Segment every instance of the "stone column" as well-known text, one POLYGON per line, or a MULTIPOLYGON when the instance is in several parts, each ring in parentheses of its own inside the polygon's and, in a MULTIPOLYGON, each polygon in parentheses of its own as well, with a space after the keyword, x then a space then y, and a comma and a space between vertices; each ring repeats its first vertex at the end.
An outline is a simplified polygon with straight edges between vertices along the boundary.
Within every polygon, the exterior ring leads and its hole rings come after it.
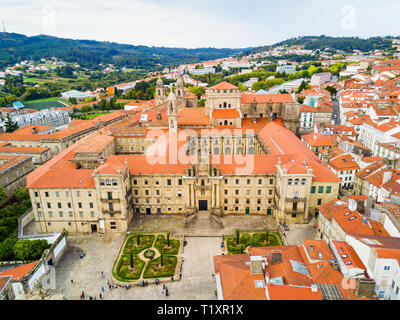
POLYGON ((220 186, 219 182, 216 186, 216 206, 219 207, 220 205, 220 186))
POLYGON ((211 206, 212 208, 215 207, 215 185, 213 181, 212 185, 211 194, 212 199, 211 200, 211 206))
POLYGON ((191 203, 191 195, 190 188, 190 184, 187 185, 186 193, 187 197, 186 202, 188 207, 190 207, 191 203))
POLYGON ((191 194, 191 206, 194 207, 195 207, 195 198, 194 185, 192 184, 190 184, 191 194))

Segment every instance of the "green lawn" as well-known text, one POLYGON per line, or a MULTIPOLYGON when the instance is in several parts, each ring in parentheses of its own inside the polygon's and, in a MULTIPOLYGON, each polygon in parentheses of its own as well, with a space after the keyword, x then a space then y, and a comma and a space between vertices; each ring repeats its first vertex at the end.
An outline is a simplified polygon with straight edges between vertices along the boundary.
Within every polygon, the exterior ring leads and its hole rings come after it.
POLYGON ((90 120, 96 117, 103 115, 109 114, 109 112, 99 112, 97 113, 81 115, 79 115, 78 114, 77 119, 84 120, 90 120))
POLYGON ((124 250, 124 254, 132 253, 137 254, 146 249, 151 247, 153 243, 155 235, 149 235, 133 234, 128 237, 128 238, 126 242, 124 250), (138 245, 138 236, 140 239, 139 238, 140 243, 138 245))
POLYGON ((154 247, 158 249, 160 253, 165 254, 171 254, 175 255, 178 254, 180 244, 179 240, 170 239, 169 247, 167 242, 167 238, 162 235, 158 235, 156 241, 154 245, 154 247))
POLYGON ((139 279, 141 273, 144 267, 145 263, 146 262, 142 261, 136 254, 129 255, 131 254, 123 254, 118 264, 115 276, 117 279, 121 281, 125 281, 126 279, 131 280, 135 280, 139 279))
POLYGON ((259 232, 257 233, 240 233, 239 242, 238 244, 236 240, 236 235, 234 236, 225 237, 224 240, 228 250, 228 254, 239 254, 244 253, 245 249, 249 247, 259 247, 274 246, 278 246, 283 245, 283 243, 279 233, 277 232, 268 232, 268 242, 266 232, 259 232))
POLYGON ((41 99, 37 100, 25 101, 22 103, 28 108, 40 110, 40 109, 55 108, 65 107, 66 105, 60 102, 59 101, 60 97, 50 97, 52 98, 41 99))
POLYGON ((163 255, 163 264, 161 264, 161 256, 156 259, 149 261, 146 266, 143 276, 143 278, 154 278, 171 277, 175 274, 175 270, 177 262, 177 257, 172 255, 163 255))

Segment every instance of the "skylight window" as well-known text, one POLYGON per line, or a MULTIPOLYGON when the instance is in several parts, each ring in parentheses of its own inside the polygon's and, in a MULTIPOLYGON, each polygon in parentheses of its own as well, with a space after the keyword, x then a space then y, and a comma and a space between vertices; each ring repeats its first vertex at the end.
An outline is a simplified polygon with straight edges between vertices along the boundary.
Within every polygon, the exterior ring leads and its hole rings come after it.
POLYGON ((346 265, 351 265, 353 263, 350 261, 345 262, 346 265))
POLYGON ((261 289, 265 288, 265 285, 263 280, 254 280, 255 286, 256 288, 261 289))
POLYGON ((343 254, 342 257, 343 258, 347 258, 349 256, 347 254, 343 254))
POLYGON ((353 220, 357 218, 356 216, 352 216, 354 217, 350 217, 349 220, 353 220))

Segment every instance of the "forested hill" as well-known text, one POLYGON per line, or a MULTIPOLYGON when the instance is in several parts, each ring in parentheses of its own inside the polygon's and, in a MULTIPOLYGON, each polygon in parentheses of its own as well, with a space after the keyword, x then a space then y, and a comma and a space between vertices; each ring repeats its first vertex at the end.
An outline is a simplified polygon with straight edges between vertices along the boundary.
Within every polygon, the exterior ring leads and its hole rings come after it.
POLYGON ((83 66, 90 67, 97 65, 100 63, 106 64, 110 63, 122 67, 151 69, 157 67, 157 63, 163 66, 168 66, 177 65, 185 63, 192 63, 226 57, 244 51, 241 49, 226 49, 202 48, 192 49, 138 46, 114 43, 85 40, 78 40, 66 39, 43 35, 28 37, 24 35, 12 33, 0 33, 0 68, 23 60, 32 59, 37 60, 43 58, 57 57, 67 62, 75 62, 83 66))
POLYGON ((366 52, 377 49, 392 49, 392 44, 391 40, 395 37, 374 37, 366 39, 355 37, 339 37, 317 36, 306 36, 304 37, 294 38, 277 43, 273 45, 255 48, 245 52, 245 53, 249 52, 254 53, 261 52, 273 47, 285 45, 289 46, 299 45, 303 45, 305 50, 313 50, 329 48, 351 53, 354 49, 366 52))

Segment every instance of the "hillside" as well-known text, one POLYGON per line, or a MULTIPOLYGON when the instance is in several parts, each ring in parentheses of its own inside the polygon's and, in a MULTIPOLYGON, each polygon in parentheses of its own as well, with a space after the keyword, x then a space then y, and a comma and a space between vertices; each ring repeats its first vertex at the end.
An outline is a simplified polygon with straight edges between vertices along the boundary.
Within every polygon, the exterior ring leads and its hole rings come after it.
POLYGON ((304 37, 293 38, 275 44, 270 46, 266 46, 255 48, 245 52, 254 53, 261 52, 271 48, 284 45, 289 46, 302 45, 307 50, 315 50, 329 48, 337 50, 341 50, 350 54, 354 49, 366 52, 378 49, 392 49, 392 44, 390 38, 375 37, 367 39, 364 39, 356 37, 339 37, 317 36, 306 36, 304 37))
POLYGON ((0 68, 24 60, 31 59, 38 60, 42 58, 50 58, 54 56, 62 59, 67 62, 75 62, 86 67, 92 67, 100 63, 107 64, 114 64, 117 66, 124 66, 128 68, 153 69, 157 67, 160 63, 162 67, 203 61, 225 57, 239 53, 243 49, 226 49, 204 48, 191 49, 179 48, 154 47, 138 46, 114 43, 85 40, 78 40, 66 39, 43 35, 28 37, 24 35, 12 33, 0 33, 0 68))

